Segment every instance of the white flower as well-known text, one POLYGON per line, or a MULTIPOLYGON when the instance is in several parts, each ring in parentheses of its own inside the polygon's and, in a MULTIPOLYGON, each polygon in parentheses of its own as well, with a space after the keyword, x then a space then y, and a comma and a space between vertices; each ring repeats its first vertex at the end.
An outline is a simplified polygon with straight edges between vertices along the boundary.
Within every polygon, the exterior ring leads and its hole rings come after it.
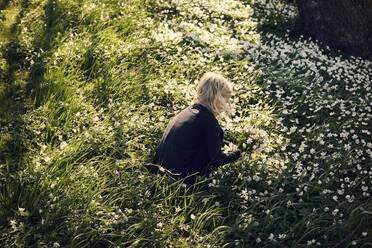
POLYGON ((274 240, 274 234, 272 233, 269 234, 271 235, 267 238, 270 240, 274 240))
POLYGON ((254 175, 253 178, 253 180, 257 182, 260 181, 260 177, 256 175, 254 175))
POLYGON ((60 247, 60 244, 58 242, 54 242, 53 247, 56 248, 60 247))
POLYGON ((286 234, 279 234, 279 239, 285 239, 286 238, 286 234))
POLYGON ((365 237, 367 236, 367 232, 362 232, 362 236, 365 237))
POLYGON ((335 209, 332 213, 333 216, 338 215, 336 214, 340 211, 337 209, 335 209))
POLYGON ((260 243, 261 241, 262 240, 258 237, 256 240, 256 243, 260 243))
POLYGON ((13 229, 15 229, 17 225, 17 222, 15 220, 11 220, 10 222, 10 226, 11 225, 13 229))
POLYGON ((297 127, 296 126, 292 126, 290 129, 290 133, 294 133, 297 129, 297 127))
POLYGON ((61 141, 60 148, 61 150, 65 149, 67 146, 67 142, 63 141, 62 143, 61 141))

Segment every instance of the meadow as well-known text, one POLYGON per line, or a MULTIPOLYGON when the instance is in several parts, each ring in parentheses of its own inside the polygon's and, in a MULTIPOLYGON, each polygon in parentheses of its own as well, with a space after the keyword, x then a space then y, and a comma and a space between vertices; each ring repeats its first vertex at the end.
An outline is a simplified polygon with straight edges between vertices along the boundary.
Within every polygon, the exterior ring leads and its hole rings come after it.
POLYGON ((269 0, 0 0, 0 247, 294 247, 372 247, 372 139, 371 102, 372 62, 348 55, 313 40, 290 35, 290 28, 296 15, 296 7, 284 1, 269 0), (223 147, 227 151, 238 148, 244 153, 238 161, 215 170, 192 187, 163 175, 149 172, 142 164, 150 162, 168 121, 191 103, 199 78, 207 71, 219 71, 234 83, 233 112, 218 118, 230 146, 223 147))

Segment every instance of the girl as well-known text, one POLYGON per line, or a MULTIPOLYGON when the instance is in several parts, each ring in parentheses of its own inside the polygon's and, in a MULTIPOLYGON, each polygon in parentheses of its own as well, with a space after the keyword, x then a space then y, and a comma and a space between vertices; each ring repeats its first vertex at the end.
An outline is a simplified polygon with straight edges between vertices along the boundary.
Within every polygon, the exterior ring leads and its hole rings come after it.
POLYGON ((216 118, 222 112, 228 109, 228 103, 232 93, 232 86, 229 81, 219 74, 208 72, 201 77, 197 90, 197 94, 192 104, 174 117, 167 126, 154 156, 153 163, 160 165, 173 173, 177 173, 183 178, 187 177, 185 183, 190 184, 194 183, 197 174, 201 174, 205 175, 209 173, 211 167, 216 167, 236 161, 240 156, 241 152, 239 150, 226 154, 220 150, 224 144, 223 138, 224 134, 216 118))

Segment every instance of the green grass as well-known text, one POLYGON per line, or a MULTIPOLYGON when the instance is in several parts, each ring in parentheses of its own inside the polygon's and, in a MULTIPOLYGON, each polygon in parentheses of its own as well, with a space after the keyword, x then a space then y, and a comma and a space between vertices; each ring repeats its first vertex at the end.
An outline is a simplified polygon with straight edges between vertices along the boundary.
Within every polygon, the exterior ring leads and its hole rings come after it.
POLYGON ((0 7, 0 247, 372 247, 371 160, 372 153, 371 124, 371 63, 333 50, 324 45, 298 37, 290 37, 288 29, 295 13, 295 7, 279 1, 184 1, 162 0, 100 1, 60 0, 8 1, 2 0, 0 7), (169 119, 188 105, 193 98, 198 79, 209 70, 219 71, 234 82, 233 113, 219 118, 227 139, 243 151, 243 157, 235 163, 219 168, 206 178, 201 178, 196 187, 186 187, 179 181, 149 172, 141 165, 150 161, 169 119))

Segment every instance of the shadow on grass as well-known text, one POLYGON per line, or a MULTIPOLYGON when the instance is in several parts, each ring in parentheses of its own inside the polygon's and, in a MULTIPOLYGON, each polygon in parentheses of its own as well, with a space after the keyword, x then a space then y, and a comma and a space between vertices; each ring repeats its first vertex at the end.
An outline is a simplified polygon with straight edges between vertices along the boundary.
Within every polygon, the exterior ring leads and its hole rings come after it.
MULTIPOLYGON (((17 26, 22 18, 24 11, 21 10, 18 15, 15 22, 11 26, 8 32, 4 31, 2 39, 5 41, 6 46, 2 47, 3 61, 5 60, 5 64, 1 67, 0 76, 2 82, 1 86, 0 103, 0 127, 8 132, 2 132, 0 136, 0 162, 6 164, 8 172, 13 172, 18 170, 18 165, 23 153, 22 137, 23 125, 22 118, 21 117, 25 109, 22 89, 26 83, 25 82, 25 70, 23 67, 23 62, 26 56, 24 52, 21 49, 17 35, 17 26)), ((10 1, 2 1, 0 5, 2 10, 4 10, 9 7, 10 9, 10 1)), ((5 16, 3 22, 6 22, 5 16)))
POLYGON ((10 1, 11 0, 1 0, 0 3, 0 10, 1 10, 5 9, 8 5, 10 1))
MULTIPOLYGON (((42 99, 45 92, 40 92, 40 85, 44 78, 46 67, 45 59, 50 56, 54 41, 63 27, 54 27, 63 19, 60 15, 64 12, 56 7, 54 0, 49 0, 44 7, 45 15, 43 30, 33 41, 31 48, 25 46, 21 40, 21 29, 22 21, 30 10, 30 2, 25 0, 20 3, 13 3, 8 0, 2 0, 0 4, 0 10, 12 9, 18 12, 13 23, 9 23, 9 28, 0 34, 0 42, 3 41, 0 49, 0 154, 0 226, 7 227, 8 219, 17 215, 17 209, 21 206, 30 212, 27 221, 33 225, 26 227, 32 229, 40 224, 34 225, 42 220, 39 211, 42 207, 44 199, 40 187, 38 174, 33 175, 29 172, 20 172, 26 165, 31 163, 26 156, 32 141, 27 138, 26 124, 23 118, 24 114, 36 107, 38 103, 35 98, 42 99), (41 50, 45 51, 37 56, 33 53, 41 50)), ((35 231, 30 229, 23 242, 28 245, 34 245, 37 241, 33 235, 35 231)), ((0 21, 4 22, 8 21, 5 16, 0 21)))
MULTIPOLYGON (((0 135, 0 162, 7 164, 11 172, 21 169, 19 165, 22 161, 25 150, 24 138, 25 134, 24 124, 21 117, 30 109, 39 105, 48 93, 41 90, 40 84, 44 79, 45 67, 46 65, 45 60, 49 55, 59 31, 63 33, 66 27, 61 25, 63 12, 54 1, 50 0, 44 7, 45 12, 44 27, 40 35, 34 39, 31 49, 26 47, 20 40, 20 28, 21 22, 25 15, 29 10, 30 1, 24 1, 17 6, 20 10, 15 22, 11 26, 8 33, 4 34, 5 45, 2 49, 3 59, 6 65, 0 69, 0 78, 2 82, 0 89, 0 127, 9 131, 0 135), (40 54, 34 57, 35 52, 40 54)), ((6 1, 0 2, 0 6, 4 9, 10 6, 10 1, 6 1)))

